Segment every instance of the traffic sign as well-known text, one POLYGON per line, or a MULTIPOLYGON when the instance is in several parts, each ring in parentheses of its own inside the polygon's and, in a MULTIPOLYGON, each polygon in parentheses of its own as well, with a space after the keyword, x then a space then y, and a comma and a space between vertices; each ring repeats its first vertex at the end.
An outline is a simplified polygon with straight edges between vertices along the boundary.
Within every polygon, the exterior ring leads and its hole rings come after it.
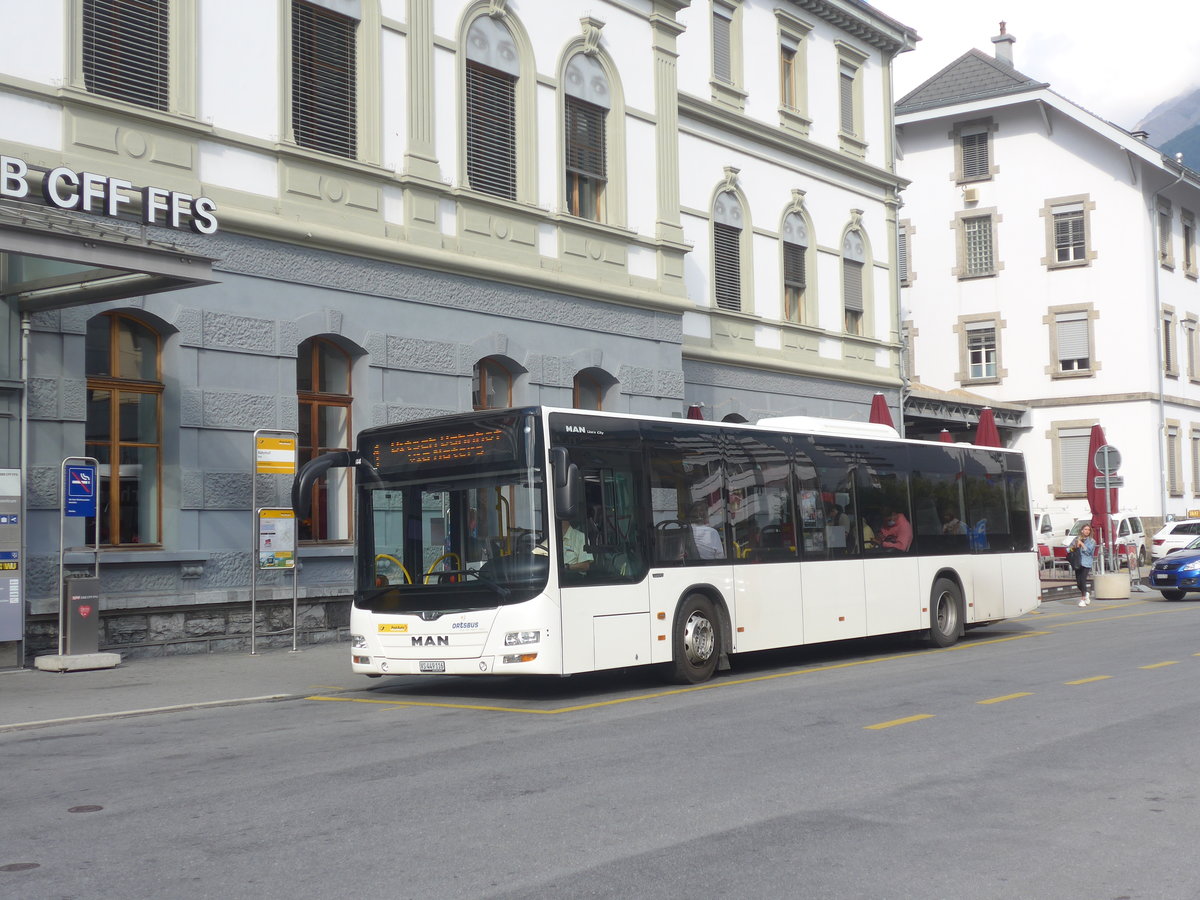
POLYGON ((1096 489, 1120 488, 1125 486, 1123 476, 1117 475, 1102 475, 1095 476, 1093 482, 1096 489))
POLYGON ((1121 454, 1115 446, 1104 444, 1095 451, 1093 460, 1096 467, 1102 474, 1114 474, 1119 470, 1121 463, 1121 454))
POLYGON ((69 517, 96 517, 96 467, 87 465, 65 466, 65 496, 66 500, 64 514, 69 517))

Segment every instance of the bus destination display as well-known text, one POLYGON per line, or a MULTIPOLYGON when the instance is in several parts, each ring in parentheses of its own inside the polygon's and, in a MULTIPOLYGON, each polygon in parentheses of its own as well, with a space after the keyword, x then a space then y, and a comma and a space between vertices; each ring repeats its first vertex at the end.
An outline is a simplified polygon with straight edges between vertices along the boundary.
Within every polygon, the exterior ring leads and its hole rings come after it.
POLYGON ((508 439, 510 433, 504 429, 470 428, 459 431, 376 442, 370 449, 370 457, 375 469, 389 469, 397 467, 418 467, 432 465, 475 463, 487 460, 510 460, 513 455, 508 439))

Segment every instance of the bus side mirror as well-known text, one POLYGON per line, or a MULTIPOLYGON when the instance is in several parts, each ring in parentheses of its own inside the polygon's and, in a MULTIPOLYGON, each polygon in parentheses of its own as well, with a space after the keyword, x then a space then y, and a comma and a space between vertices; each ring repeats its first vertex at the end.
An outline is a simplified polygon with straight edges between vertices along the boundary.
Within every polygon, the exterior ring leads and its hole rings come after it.
POLYGON ((554 502, 557 518, 576 519, 582 512, 584 494, 582 477, 576 464, 570 462, 568 451, 562 447, 555 447, 550 450, 554 489, 554 502))
POLYGON ((304 464, 293 483, 292 490, 292 507, 299 519, 306 519, 311 513, 312 485, 332 467, 353 467, 357 461, 357 455, 352 451, 333 451, 318 456, 304 464))

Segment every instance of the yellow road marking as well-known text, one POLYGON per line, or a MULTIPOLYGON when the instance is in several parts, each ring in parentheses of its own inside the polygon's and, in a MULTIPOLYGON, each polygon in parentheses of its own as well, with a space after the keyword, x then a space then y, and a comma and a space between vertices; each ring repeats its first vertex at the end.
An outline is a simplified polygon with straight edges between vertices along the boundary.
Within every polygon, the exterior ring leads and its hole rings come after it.
POLYGON ((933 714, 921 714, 863 727, 868 730, 880 730, 904 724, 907 724, 925 719, 933 718, 933 714))
POLYGON ((1168 666, 1178 664, 1178 661, 1170 660, 1138 667, 1142 669, 1154 669, 1168 666))
POLYGON ((1112 676, 1105 675, 1103 676, 1096 676, 1065 682, 1066 685, 1080 685, 1105 680, 1111 678, 1112 676))
POLYGON ((1032 692, 1020 692, 1012 694, 997 697, 978 701, 977 704, 982 705, 992 704, 1029 696, 1032 696, 1032 692))

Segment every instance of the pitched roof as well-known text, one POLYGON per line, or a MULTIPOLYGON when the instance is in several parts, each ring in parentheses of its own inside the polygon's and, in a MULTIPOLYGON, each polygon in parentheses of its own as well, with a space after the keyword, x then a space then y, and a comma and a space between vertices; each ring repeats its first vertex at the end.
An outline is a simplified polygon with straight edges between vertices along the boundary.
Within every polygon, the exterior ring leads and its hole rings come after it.
POLYGON ((941 106, 1047 88, 1047 83, 1039 82, 1020 72, 1012 66, 973 48, 897 101, 896 111, 900 114, 941 106))

